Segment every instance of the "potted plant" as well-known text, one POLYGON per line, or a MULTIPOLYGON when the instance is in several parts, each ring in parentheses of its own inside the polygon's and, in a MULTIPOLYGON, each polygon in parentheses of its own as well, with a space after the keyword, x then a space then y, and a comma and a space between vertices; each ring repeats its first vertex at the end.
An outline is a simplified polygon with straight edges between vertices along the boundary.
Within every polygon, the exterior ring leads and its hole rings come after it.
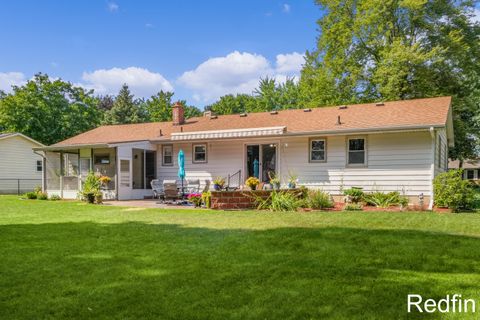
POLYGON ((277 176, 276 176, 274 172, 270 171, 268 174, 270 180, 270 184, 272 185, 273 190, 279 190, 280 188, 280 178, 277 176))
POLYGON ((87 201, 89 203, 94 203, 95 201, 96 194, 100 191, 100 186, 101 184, 99 178, 92 172, 94 171, 90 171, 87 176, 83 185, 82 191, 80 193, 81 197, 87 201))
POLYGON ((298 179, 298 175, 295 173, 291 171, 289 171, 288 184, 288 188, 292 189, 296 188, 296 186, 298 179))
POLYGON ((213 180, 214 190, 218 191, 222 189, 225 183, 225 179, 224 178, 219 176, 220 177, 216 177, 214 181, 213 180))
POLYGON ((100 204, 104 203, 103 202, 103 195, 101 191, 100 190, 95 193, 95 203, 100 204))
POLYGON ((99 177, 99 180, 102 188, 107 189, 109 183, 111 182, 111 178, 107 176, 103 175, 99 177))
POLYGON ((200 207, 200 206, 202 202, 202 194, 198 193, 192 193, 187 196, 188 201, 194 204, 195 207, 200 207))
POLYGON ((245 184, 252 190, 256 190, 256 188, 260 183, 259 179, 255 177, 250 177, 246 180, 245 184))

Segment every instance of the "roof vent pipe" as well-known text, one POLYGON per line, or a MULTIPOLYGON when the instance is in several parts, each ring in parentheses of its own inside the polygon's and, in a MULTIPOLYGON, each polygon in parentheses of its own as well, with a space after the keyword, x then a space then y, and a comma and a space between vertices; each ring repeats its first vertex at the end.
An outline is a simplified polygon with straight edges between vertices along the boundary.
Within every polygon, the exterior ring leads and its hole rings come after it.
POLYGON ((343 105, 338 108, 341 110, 346 109, 349 107, 347 105, 343 105))
POLYGON ((337 117, 337 121, 336 125, 341 125, 342 124, 340 115, 338 116, 337 117))
POLYGON ((310 108, 306 108, 302 110, 305 112, 311 112, 311 109, 310 108))
POLYGON ((247 113, 242 113, 241 112, 240 117, 246 117, 247 115, 247 113))
POLYGON ((379 106, 384 106, 385 105, 383 101, 382 102, 378 102, 374 105, 379 106))
POLYGON ((270 111, 271 116, 272 115, 274 115, 278 114, 278 111, 274 110, 272 111, 270 111))

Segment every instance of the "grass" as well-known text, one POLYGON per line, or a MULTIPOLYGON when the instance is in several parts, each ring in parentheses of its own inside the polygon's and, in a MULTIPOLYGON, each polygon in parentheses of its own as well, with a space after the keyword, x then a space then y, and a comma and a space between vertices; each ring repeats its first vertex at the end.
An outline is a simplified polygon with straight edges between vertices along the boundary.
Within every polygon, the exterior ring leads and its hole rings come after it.
MULTIPOLYGON (((21 200, 13 196, 0 196, 0 313, 2 319, 76 319, 250 319, 439 318, 439 314, 406 314, 406 297, 409 292, 437 299, 457 292, 466 298, 480 299, 480 214, 390 213, 374 212, 318 213, 217 212, 213 211, 139 209, 89 205, 76 202, 21 200)), ((476 314, 457 314, 443 315, 443 318, 475 318, 476 314)))

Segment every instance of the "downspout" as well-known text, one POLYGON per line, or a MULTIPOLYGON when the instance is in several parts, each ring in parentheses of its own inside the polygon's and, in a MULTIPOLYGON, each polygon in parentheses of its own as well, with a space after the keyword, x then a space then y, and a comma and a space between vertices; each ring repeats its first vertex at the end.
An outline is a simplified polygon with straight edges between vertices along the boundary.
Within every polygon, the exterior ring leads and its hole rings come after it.
POLYGON ((42 157, 42 192, 46 192, 46 156, 43 154, 38 153, 35 149, 33 152, 33 153, 38 155, 42 157))
POLYGON ((435 141, 436 143, 435 135, 435 131, 434 127, 430 127, 429 131, 431 136, 431 147, 432 151, 431 168, 430 189, 430 198, 429 205, 428 209, 431 210, 433 209, 434 202, 433 181, 435 177, 435 156, 436 152, 435 148, 436 146, 435 141))

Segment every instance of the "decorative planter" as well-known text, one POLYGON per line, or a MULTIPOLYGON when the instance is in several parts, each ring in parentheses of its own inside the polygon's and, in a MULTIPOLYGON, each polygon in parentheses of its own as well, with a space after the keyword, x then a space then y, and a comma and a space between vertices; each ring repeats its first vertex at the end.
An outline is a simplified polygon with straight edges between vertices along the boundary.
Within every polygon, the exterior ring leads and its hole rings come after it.
POLYGON ((258 185, 251 185, 250 188, 252 191, 256 190, 257 186, 258 185))
POLYGON ((95 195, 95 202, 98 204, 102 204, 103 202, 103 196, 100 192, 100 194, 95 195))
POLYGON ((213 185, 214 189, 214 190, 219 191, 221 190, 221 186, 217 184, 215 184, 213 185))
POLYGON ((93 193, 88 193, 87 195, 86 193, 86 198, 87 202, 93 204, 95 201, 95 194, 93 193))
POLYGON ((296 184, 292 182, 289 182, 288 184, 288 188, 291 189, 295 189, 296 188, 296 184))

